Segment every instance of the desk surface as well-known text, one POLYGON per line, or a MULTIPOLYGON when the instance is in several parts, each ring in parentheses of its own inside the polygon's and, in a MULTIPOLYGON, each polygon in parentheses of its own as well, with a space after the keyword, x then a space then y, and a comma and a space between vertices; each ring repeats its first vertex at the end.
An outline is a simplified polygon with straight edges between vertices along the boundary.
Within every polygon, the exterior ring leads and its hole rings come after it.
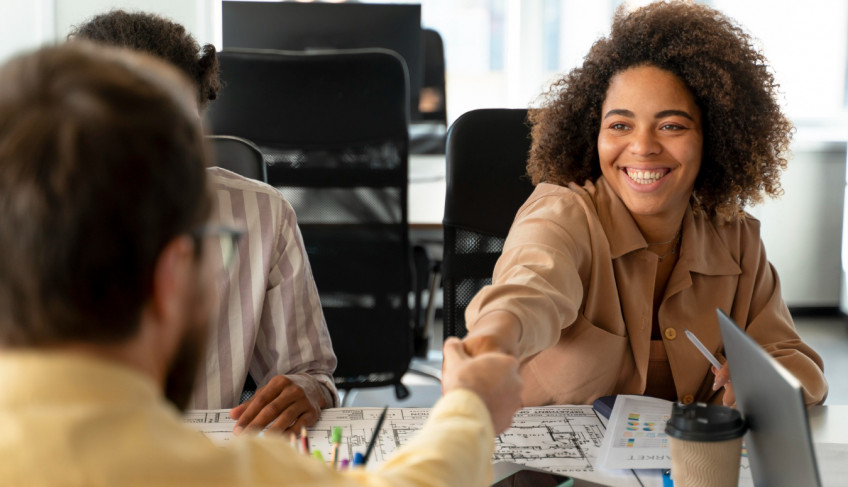
MULTIPOLYGON (((824 485, 841 485, 840 481, 848 474, 848 466, 845 462, 848 442, 848 405, 812 407, 808 412, 813 440, 817 447, 817 454, 824 485), (826 444, 832 448, 822 448, 826 444), (835 443, 839 448, 833 449, 835 443)), ((374 434, 375 420, 382 408, 334 408, 325 410, 319 423, 310 429, 310 441, 315 449, 323 449, 329 452, 329 427, 336 424, 348 428, 344 438, 350 448, 360 445, 374 434), (351 447, 350 439, 355 437, 363 440, 351 447)), ((585 414, 587 423, 595 415, 579 411, 586 406, 555 406, 547 408, 528 408, 517 415, 512 427, 524 428, 519 433, 523 440, 517 443, 505 442, 508 452, 515 454, 522 443, 543 437, 548 439, 551 432, 551 419, 563 416, 562 408, 568 409, 569 421, 567 430, 579 433, 580 416, 585 414), (534 431, 534 421, 546 424, 539 435, 521 436, 534 431)), ((208 411, 188 411, 185 415, 186 422, 216 441, 229 442, 235 422, 229 418, 228 410, 212 410, 208 411)), ((637 470, 639 481, 628 471, 607 471, 611 476, 604 479, 604 483, 611 485, 641 485, 645 487, 663 485, 660 470, 637 470)), ((390 410, 390 424, 392 428, 399 427, 406 432, 415 431, 421 427, 429 409, 404 408, 390 410)), ((385 453, 380 449, 374 451, 377 462, 385 455, 390 454, 393 448, 388 448, 385 453)), ((388 435, 380 442, 398 440, 392 435, 388 435)), ((751 485, 750 478, 741 480, 740 485, 751 485)), ((585 434, 571 437, 575 444, 585 434)), ((570 436, 564 433, 559 440, 570 436)), ((597 471, 602 476, 606 476, 603 471, 597 471)), ((582 438, 591 444, 591 439, 582 438)))
POLYGON ((827 443, 848 444, 848 405, 832 405, 828 406, 817 406, 813 407, 808 410, 808 417, 812 436, 814 443, 827 443))
POLYGON ((446 160, 444 155, 422 155, 414 154, 409 156, 408 220, 411 228, 440 228, 443 221, 446 185, 446 160))

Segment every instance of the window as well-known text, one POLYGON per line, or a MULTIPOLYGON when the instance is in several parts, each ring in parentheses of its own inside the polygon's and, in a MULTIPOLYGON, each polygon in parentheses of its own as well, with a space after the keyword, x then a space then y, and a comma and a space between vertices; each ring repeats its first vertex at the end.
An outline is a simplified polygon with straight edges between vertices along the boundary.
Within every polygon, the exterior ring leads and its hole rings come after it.
MULTIPOLYGON (((592 43, 608 32, 612 16, 622 0, 422 0, 422 24, 436 30, 442 35, 446 50, 448 94, 448 115, 450 120, 471 109, 486 107, 521 107, 530 105, 555 77, 579 65, 592 43)), ((846 111, 848 92, 846 56, 848 52, 848 3, 838 0, 817 0, 787 2, 777 9, 771 0, 713 0, 702 2, 720 10, 738 21, 756 38, 770 62, 784 97, 782 101, 791 118, 798 120, 842 117, 846 111)), ((646 4, 647 0, 629 1, 629 5, 646 4)))

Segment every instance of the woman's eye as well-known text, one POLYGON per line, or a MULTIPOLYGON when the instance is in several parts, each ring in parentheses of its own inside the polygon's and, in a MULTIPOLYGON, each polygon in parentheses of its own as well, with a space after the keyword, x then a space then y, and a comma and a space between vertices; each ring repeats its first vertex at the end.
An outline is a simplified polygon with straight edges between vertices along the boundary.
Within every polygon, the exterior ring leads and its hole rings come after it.
POLYGON ((661 130, 673 131, 682 130, 686 128, 677 124, 665 124, 661 126, 661 130))
POLYGON ((615 123, 611 125, 610 124, 610 129, 615 130, 625 130, 628 128, 627 125, 626 125, 622 123, 615 123))

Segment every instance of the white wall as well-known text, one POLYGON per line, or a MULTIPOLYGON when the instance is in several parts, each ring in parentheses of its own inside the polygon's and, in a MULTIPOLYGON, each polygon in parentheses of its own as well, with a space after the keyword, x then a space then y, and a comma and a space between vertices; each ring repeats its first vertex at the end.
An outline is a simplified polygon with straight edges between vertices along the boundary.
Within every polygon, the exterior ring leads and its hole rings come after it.
POLYGON ((768 258, 775 268, 780 278, 784 300, 790 307, 837 307, 840 303, 840 290, 843 271, 840 265, 842 252, 843 200, 846 166, 846 142, 808 140, 802 131, 793 143, 793 156, 781 178, 784 196, 750 208, 749 212, 761 220, 761 234, 768 258))
POLYGON ((93 16, 114 9, 150 12, 165 16, 183 25, 201 44, 214 43, 220 22, 221 0, 0 0, 0 63, 12 55, 23 50, 36 48, 44 43, 64 41, 72 26, 82 23, 93 16))
POLYGON ((775 73, 776 78, 785 96, 786 111, 792 119, 809 118, 824 118, 835 116, 844 111, 846 57, 848 46, 848 2, 841 0, 795 0, 791 1, 759 0, 714 0, 712 5, 738 21, 760 41, 760 45, 775 73))
POLYGON ((214 35, 212 25, 213 14, 217 11, 220 18, 220 0, 55 0, 55 22, 57 35, 62 39, 66 36, 72 25, 80 24, 92 16, 114 9, 123 9, 131 11, 143 11, 163 15, 184 26, 199 42, 204 43, 212 42, 214 35))
POLYGON ((55 38, 54 23, 53 0, 0 0, 0 62, 21 51, 37 47, 46 42, 51 41, 55 38))

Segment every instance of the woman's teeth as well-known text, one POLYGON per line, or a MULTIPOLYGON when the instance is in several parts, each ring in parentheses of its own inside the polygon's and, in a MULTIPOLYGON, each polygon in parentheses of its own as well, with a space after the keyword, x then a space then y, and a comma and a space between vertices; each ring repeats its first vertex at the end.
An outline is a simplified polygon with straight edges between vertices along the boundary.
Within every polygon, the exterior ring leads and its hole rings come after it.
POLYGON ((627 168, 626 173, 632 180, 640 184, 649 184, 657 181, 666 175, 667 170, 663 169, 655 170, 639 170, 627 168))

